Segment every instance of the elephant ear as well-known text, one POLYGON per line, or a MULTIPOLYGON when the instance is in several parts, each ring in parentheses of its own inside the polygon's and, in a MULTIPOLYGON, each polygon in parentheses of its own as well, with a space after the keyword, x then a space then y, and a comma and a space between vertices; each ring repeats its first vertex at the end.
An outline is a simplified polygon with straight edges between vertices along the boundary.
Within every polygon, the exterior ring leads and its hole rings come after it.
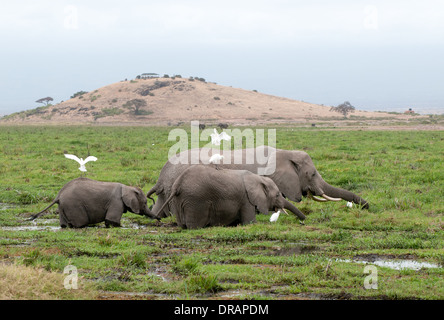
POLYGON ((137 190, 134 188, 126 186, 122 186, 122 200, 125 205, 125 206, 129 208, 131 212, 138 214, 140 213, 140 207, 137 195, 137 190))
POLYGON ((300 181, 297 171, 300 165, 293 159, 291 159, 291 154, 287 152, 277 152, 275 159, 270 161, 276 161, 275 172, 269 176, 275 183, 283 195, 292 201, 301 202, 302 196, 300 181))
POLYGON ((258 210, 262 213, 267 214, 269 210, 268 205, 267 196, 268 198, 268 189, 265 183, 263 182, 261 177, 254 174, 246 174, 243 178, 246 191, 249 202, 253 205, 257 207, 258 210))

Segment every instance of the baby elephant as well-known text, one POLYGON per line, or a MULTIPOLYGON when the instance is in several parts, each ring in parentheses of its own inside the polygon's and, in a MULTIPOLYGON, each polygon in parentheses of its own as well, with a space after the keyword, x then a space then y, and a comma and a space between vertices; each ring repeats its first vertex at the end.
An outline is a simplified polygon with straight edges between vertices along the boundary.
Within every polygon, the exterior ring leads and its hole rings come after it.
POLYGON ((120 226, 120 221, 123 213, 128 211, 153 218, 151 211, 147 208, 147 200, 146 196, 141 189, 124 185, 120 183, 106 182, 97 181, 86 178, 77 178, 67 183, 59 192, 57 196, 50 205, 40 212, 32 216, 29 220, 34 220, 56 203, 59 205, 59 214, 60 224, 62 228, 68 227, 79 228, 105 221, 106 226, 120 226))
POLYGON ((239 224, 246 224, 255 222, 256 209, 265 214, 271 211, 284 208, 289 210, 302 220, 306 217, 292 204, 283 197, 276 185, 270 178, 257 175, 245 170, 217 169, 211 165, 199 165, 190 166, 177 178, 172 187, 171 194, 158 212, 162 212, 165 206, 171 201, 170 210, 175 215, 178 225, 183 228, 195 229, 210 226, 225 226, 239 224))

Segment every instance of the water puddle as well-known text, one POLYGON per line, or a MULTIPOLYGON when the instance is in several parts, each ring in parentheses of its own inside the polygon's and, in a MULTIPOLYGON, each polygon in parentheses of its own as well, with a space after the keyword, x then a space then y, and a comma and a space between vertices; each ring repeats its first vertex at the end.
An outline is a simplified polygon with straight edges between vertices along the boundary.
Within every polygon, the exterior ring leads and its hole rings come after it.
POLYGON ((0 211, 2 211, 12 208, 14 208, 14 205, 6 203, 0 203, 0 211))
POLYGON ((56 231, 61 229, 61 227, 59 226, 46 226, 36 225, 34 226, 22 226, 8 227, 4 227, 0 228, 3 230, 10 231, 36 231, 40 230, 49 231, 56 231))
POLYGON ((275 249, 272 254, 276 256, 285 256, 296 255, 305 254, 313 252, 320 249, 319 248, 319 247, 302 243, 287 243, 285 246, 275 249))
MULTIPOLYGON (((39 219, 37 224, 37 220, 31 222, 31 224, 18 226, 6 227, 0 227, 1 230, 14 231, 56 231, 62 229, 60 225, 54 226, 48 226, 48 224, 59 224, 59 219, 39 219)), ((142 225, 135 223, 126 223, 122 225, 121 229, 146 229, 147 227, 146 225, 142 225)), ((85 228, 105 228, 105 223, 99 223, 99 224, 88 226, 85 228)), ((153 231, 156 232, 158 231, 153 231)))
POLYGON ((123 222, 121 228, 124 229, 146 229, 147 226, 145 225, 141 225, 137 223, 131 223, 125 224, 127 223, 123 224, 123 222))
POLYGON ((247 291, 243 291, 238 289, 236 290, 230 290, 222 292, 216 295, 218 298, 229 299, 239 299, 241 296, 248 295, 249 292, 247 291))
POLYGON ((159 278, 164 282, 168 282, 169 281, 167 277, 168 277, 168 274, 161 268, 156 268, 154 272, 150 272, 149 274, 159 278))
POLYGON ((372 255, 366 256, 358 256, 352 259, 353 260, 347 259, 338 259, 335 261, 342 262, 355 263, 366 264, 370 264, 382 267, 386 267, 395 270, 419 270, 425 268, 441 268, 441 266, 437 264, 433 263, 425 262, 421 262, 411 259, 393 259, 382 256, 372 255))
POLYGON ((142 300, 165 300, 178 299, 179 297, 178 295, 158 293, 152 292, 132 292, 112 291, 102 291, 102 295, 98 296, 100 300, 142 300))
POLYGON ((38 225, 36 221, 32 221, 30 225, 25 225, 9 227, 2 227, 0 228, 1 230, 12 231, 36 231, 40 230, 49 231, 56 231, 61 229, 60 225, 56 226, 48 226, 48 224, 58 223, 60 221, 57 219, 42 219, 39 223, 38 225))

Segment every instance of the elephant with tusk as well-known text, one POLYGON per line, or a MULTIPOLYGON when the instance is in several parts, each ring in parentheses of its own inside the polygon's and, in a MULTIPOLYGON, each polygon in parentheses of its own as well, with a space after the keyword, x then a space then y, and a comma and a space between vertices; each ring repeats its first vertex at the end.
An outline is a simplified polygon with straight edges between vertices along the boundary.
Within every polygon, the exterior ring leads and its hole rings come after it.
MULTIPOLYGON (((366 209, 370 208, 368 202, 359 196, 347 190, 335 187, 327 183, 318 172, 310 156, 305 151, 294 151, 278 149, 267 146, 261 146, 256 148, 235 150, 231 151, 223 150, 223 160, 217 167, 221 169, 247 170, 251 172, 266 176, 273 180, 283 195, 291 201, 300 202, 304 196, 321 202, 346 200, 360 205, 366 209)), ((159 197, 153 208, 153 214, 159 218, 169 215, 168 206, 163 206, 164 202, 170 195, 172 185, 178 176, 193 163, 208 164, 213 152, 218 154, 222 151, 209 148, 201 148, 184 151, 169 159, 162 168, 158 181, 147 194, 150 199, 154 193, 159 197)))
POLYGON ((335 198, 327 196, 325 193, 320 196, 323 198, 320 198, 311 194, 312 193, 308 192, 307 196, 315 201, 320 202, 324 202, 333 201, 335 202, 344 200, 341 198, 335 198))
POLYGON ((162 211, 169 204, 179 226, 183 228, 193 229, 211 226, 227 226, 239 224, 247 224, 255 222, 256 211, 266 214, 270 211, 282 210, 286 213, 285 209, 289 210, 298 217, 301 221, 305 219, 305 215, 301 212, 290 202, 284 198, 276 185, 270 178, 257 175, 245 170, 216 169, 212 166, 198 164, 187 168, 175 181, 172 187, 170 195, 164 202, 159 211, 162 211))

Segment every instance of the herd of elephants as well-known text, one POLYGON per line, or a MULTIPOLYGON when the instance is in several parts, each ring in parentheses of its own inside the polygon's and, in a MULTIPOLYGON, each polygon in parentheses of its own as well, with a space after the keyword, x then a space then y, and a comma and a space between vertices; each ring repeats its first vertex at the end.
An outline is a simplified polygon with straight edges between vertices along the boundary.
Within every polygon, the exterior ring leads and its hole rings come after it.
POLYGON ((106 226, 120 226, 121 215, 127 211, 154 219, 161 219, 173 214, 177 223, 182 228, 194 229, 212 226, 228 226, 253 223, 257 213, 269 214, 269 212, 287 209, 298 217, 302 223, 306 216, 290 201, 299 202, 306 196, 318 201, 336 201, 345 200, 359 205, 367 210, 369 206, 367 201, 352 192, 332 186, 322 179, 309 155, 303 151, 282 150, 266 146, 256 148, 225 152, 224 157, 220 164, 214 165, 208 161, 214 151, 204 148, 184 151, 177 156, 188 161, 179 162, 168 159, 162 169, 157 182, 146 195, 140 188, 128 186, 120 183, 96 181, 84 177, 75 179, 64 185, 51 204, 38 213, 31 216, 30 220, 34 220, 57 202, 61 227, 79 228, 105 221, 106 226), (244 161, 249 154, 263 154, 265 161, 244 161), (153 206, 148 208, 148 199, 153 200, 153 206), (157 202, 151 197, 157 194, 157 202))

